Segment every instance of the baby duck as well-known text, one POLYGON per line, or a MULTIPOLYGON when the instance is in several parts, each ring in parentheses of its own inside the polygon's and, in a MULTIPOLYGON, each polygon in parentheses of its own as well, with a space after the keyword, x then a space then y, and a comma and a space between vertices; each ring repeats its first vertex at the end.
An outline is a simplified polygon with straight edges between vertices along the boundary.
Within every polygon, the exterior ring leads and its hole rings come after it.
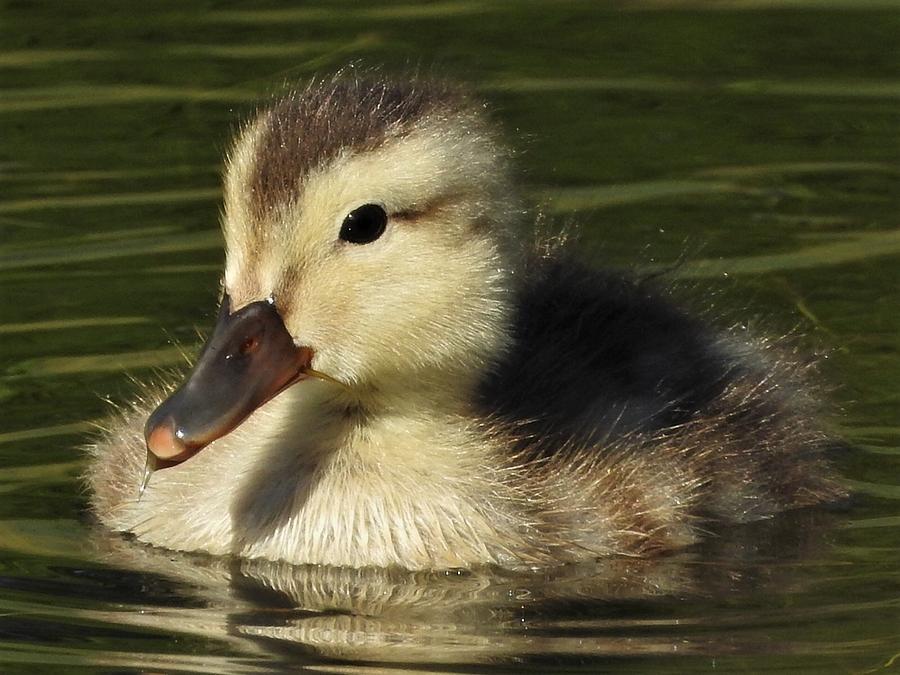
POLYGON ((550 565, 617 554, 648 555, 693 543, 710 521, 742 522, 833 499, 842 493, 822 458, 830 440, 815 424, 799 377, 804 367, 714 330, 677 308, 644 282, 583 267, 564 246, 550 245, 527 232, 510 178, 507 154, 478 104, 454 86, 437 82, 340 75, 293 92, 258 114, 239 134, 226 163, 223 224, 226 258, 219 320, 187 379, 175 391, 147 392, 94 445, 87 475, 93 513, 107 526, 159 547, 314 564, 438 569, 490 564, 513 567, 550 565), (139 499, 146 464, 157 471, 139 499))

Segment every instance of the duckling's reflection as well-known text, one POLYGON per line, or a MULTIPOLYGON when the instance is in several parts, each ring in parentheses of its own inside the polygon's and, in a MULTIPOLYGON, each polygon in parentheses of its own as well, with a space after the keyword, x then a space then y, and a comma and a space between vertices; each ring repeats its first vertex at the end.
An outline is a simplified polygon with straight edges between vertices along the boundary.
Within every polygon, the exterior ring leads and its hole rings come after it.
POLYGON ((295 661, 322 658, 373 664, 467 664, 492 661, 524 663, 530 659, 573 656, 581 658, 672 653, 674 645, 681 654, 717 654, 804 651, 804 645, 773 642, 738 629, 755 620, 732 609, 724 622, 717 604, 762 592, 771 594, 803 592, 807 565, 822 553, 824 532, 836 514, 801 511, 768 521, 716 533, 703 544, 675 555, 648 559, 619 557, 531 572, 514 572, 493 568, 444 572, 410 572, 400 569, 297 566, 269 561, 181 554, 154 548, 99 531, 95 534, 98 554, 103 563, 181 581, 187 607, 145 607, 124 617, 128 622, 160 630, 184 632, 228 642, 242 651, 295 661))

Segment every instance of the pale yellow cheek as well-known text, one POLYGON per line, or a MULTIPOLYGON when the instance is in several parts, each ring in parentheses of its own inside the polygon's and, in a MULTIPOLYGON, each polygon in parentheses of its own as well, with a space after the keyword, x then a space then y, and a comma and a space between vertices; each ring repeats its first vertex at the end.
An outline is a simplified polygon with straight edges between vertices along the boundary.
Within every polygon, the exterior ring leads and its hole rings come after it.
POLYGON ((418 369, 443 364, 449 366, 467 360, 478 360, 478 351, 495 349, 498 341, 497 334, 504 321, 505 309, 494 296, 499 280, 492 278, 492 250, 465 252, 448 249, 411 253, 400 249, 386 261, 373 254, 373 260, 365 260, 362 252, 336 257, 331 264, 305 279, 290 316, 289 328, 297 341, 314 348, 316 355, 314 367, 350 381, 414 372, 418 369))

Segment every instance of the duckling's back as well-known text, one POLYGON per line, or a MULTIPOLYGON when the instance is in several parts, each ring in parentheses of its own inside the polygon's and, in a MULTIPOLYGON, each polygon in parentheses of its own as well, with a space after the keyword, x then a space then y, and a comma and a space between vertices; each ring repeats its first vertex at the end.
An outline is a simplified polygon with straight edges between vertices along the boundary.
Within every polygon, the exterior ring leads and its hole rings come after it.
POLYGON ((824 455, 837 444, 819 427, 817 402, 810 394, 806 375, 811 365, 789 357, 776 343, 739 341, 679 308, 650 282, 615 272, 589 269, 565 253, 535 257, 519 290, 514 323, 514 346, 481 384, 479 403, 484 414, 515 431, 517 442, 509 444, 519 456, 556 462, 568 455, 653 455, 691 478, 684 486, 684 503, 695 501, 703 515, 741 521, 767 516, 784 509, 834 500, 845 493, 833 479, 824 455))

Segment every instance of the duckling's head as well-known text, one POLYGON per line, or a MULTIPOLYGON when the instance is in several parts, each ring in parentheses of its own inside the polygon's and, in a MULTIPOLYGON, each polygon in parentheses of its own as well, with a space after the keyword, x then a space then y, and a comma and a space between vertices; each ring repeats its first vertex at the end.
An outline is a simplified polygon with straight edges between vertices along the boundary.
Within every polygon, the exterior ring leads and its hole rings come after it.
POLYGON ((311 373, 328 375, 362 403, 389 392, 410 391, 427 384, 444 393, 469 391, 480 374, 506 347, 511 282, 519 257, 516 232, 519 208, 512 194, 504 153, 478 105, 452 86, 430 82, 338 77, 290 94, 256 116, 239 135, 227 161, 223 226, 226 246, 223 302, 218 325, 187 382, 151 416, 146 429, 148 447, 157 457, 178 462, 236 426, 257 407, 311 373))

